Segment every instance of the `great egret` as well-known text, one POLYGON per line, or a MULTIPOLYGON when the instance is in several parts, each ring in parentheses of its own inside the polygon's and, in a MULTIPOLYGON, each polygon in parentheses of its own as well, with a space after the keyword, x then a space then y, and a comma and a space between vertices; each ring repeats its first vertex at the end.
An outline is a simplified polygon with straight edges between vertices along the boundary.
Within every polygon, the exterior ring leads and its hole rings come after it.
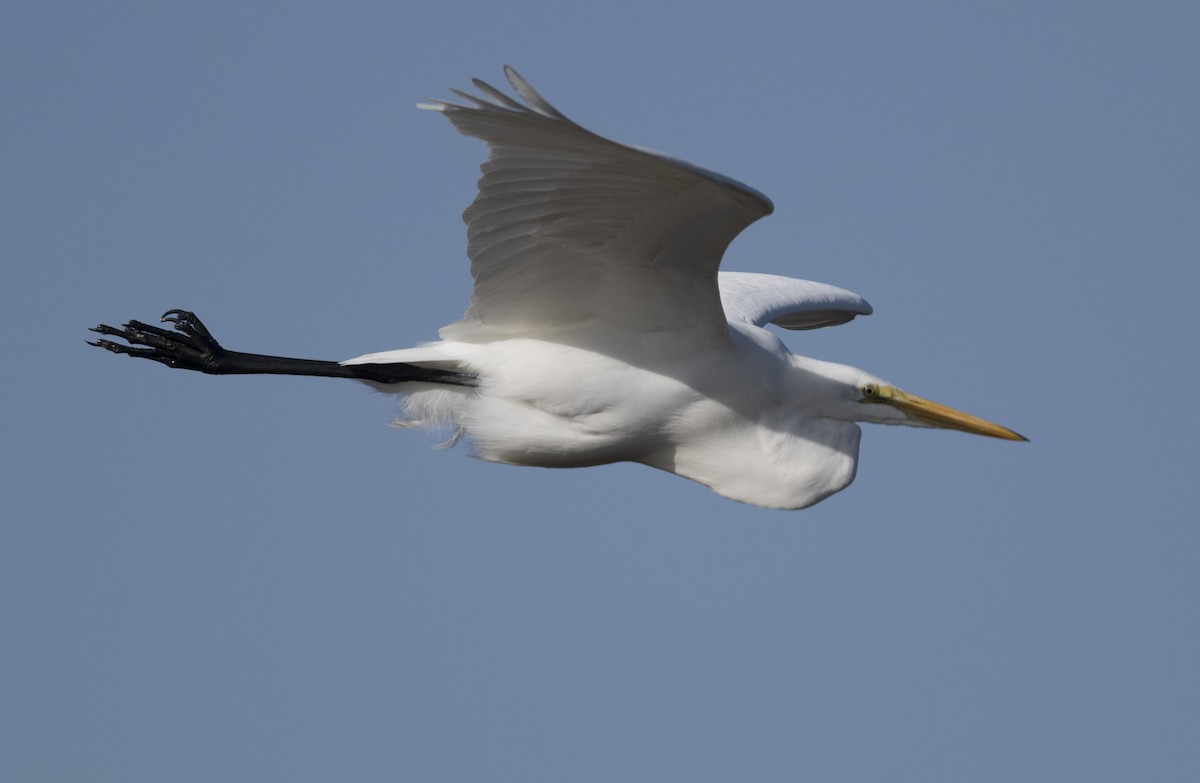
POLYGON ((475 288, 464 318, 439 330, 440 340, 410 348, 366 355, 338 363, 239 353, 223 349, 194 314, 174 309, 163 315, 171 330, 130 320, 122 329, 101 325, 93 330, 129 343, 100 339, 91 343, 114 352, 212 374, 269 373, 357 378, 403 398, 407 426, 445 427, 470 440, 483 460, 531 466, 578 467, 625 461, 638 462, 700 482, 723 496, 759 506, 790 509, 807 507, 850 485, 856 471, 861 422, 945 428, 1012 440, 1025 440, 1012 430, 918 397, 856 368, 793 355, 766 325, 801 330, 841 324, 872 311, 866 301, 849 291, 815 282, 761 274, 717 272, 723 253, 736 234, 774 209, 765 195, 731 178, 656 152, 625 146, 595 135, 562 115, 510 67, 504 70, 520 101, 477 79, 478 96, 454 90, 463 103, 437 101, 419 106, 444 114, 461 133, 481 139, 490 147, 476 198, 464 214, 475 288))

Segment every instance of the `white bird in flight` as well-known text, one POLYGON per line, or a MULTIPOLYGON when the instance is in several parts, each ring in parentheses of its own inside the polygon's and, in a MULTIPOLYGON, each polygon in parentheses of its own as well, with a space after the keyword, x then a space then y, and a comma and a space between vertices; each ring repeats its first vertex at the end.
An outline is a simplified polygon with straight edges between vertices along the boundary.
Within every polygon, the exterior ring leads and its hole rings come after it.
POLYGON ((527 466, 584 467, 630 460, 683 476, 737 501, 779 509, 805 508, 848 486, 855 477, 861 430, 856 422, 946 428, 1011 440, 1026 440, 1012 430, 913 395, 857 368, 793 355, 767 325, 802 330, 842 324, 873 311, 861 297, 831 285, 772 275, 717 271, 726 247, 748 225, 774 211, 769 198, 736 180, 659 153, 620 144, 593 134, 561 114, 510 67, 504 70, 520 101, 476 79, 477 96, 454 90, 463 103, 437 101, 419 106, 444 114, 461 133, 483 140, 490 149, 475 200, 464 213, 474 290, 464 318, 439 330, 441 340, 338 362, 284 358, 225 350, 192 312, 172 309, 162 317, 172 330, 132 321, 119 328, 101 325, 92 330, 127 342, 98 339, 92 345, 176 367, 216 374, 269 373, 357 378, 402 398, 407 426, 445 427, 470 440, 483 460, 527 466))

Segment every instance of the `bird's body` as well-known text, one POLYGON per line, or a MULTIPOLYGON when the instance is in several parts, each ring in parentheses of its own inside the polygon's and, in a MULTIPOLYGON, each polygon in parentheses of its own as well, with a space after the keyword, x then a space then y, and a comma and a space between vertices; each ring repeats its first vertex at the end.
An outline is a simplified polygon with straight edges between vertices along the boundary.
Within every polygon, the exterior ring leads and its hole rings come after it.
POLYGON ((861 297, 833 286, 785 277, 717 271, 726 247, 742 229, 772 211, 770 200, 750 187, 701 167, 598 137, 564 117, 511 69, 505 71, 521 102, 477 80, 480 97, 456 92, 466 103, 437 102, 423 106, 443 113, 462 133, 485 140, 491 150, 475 200, 464 214, 475 287, 465 317, 441 330, 439 341, 334 364, 225 352, 190 313, 171 311, 168 318, 184 336, 136 322, 96 330, 129 340, 131 347, 101 339, 102 348, 212 373, 267 372, 356 377, 403 398, 406 416, 399 424, 448 428, 454 442, 466 436, 483 460, 546 467, 580 467, 623 461, 637 462, 693 479, 734 500, 775 508, 803 508, 845 488, 855 477, 861 421, 953 428, 1009 439, 1023 439, 1010 430, 908 394, 859 369, 793 355, 767 325, 806 330, 840 324, 872 311, 861 297))
MULTIPOLYGON (((450 428, 453 442, 466 435, 481 459, 510 464, 550 467, 583 467, 622 461, 638 462, 698 481, 731 498, 765 506, 791 508, 807 506, 846 486, 854 477, 860 431, 854 421, 839 419, 836 404, 823 411, 815 385, 838 366, 792 355, 776 336, 750 321, 733 318, 715 339, 707 334, 669 329, 640 332, 636 341, 623 326, 587 321, 547 334, 499 334, 468 321, 446 328, 449 339, 414 348, 359 357, 345 364, 400 362, 451 370, 478 378, 478 387, 451 387, 441 384, 405 384, 406 417, 399 424, 450 428)), ((723 273, 722 277, 767 285, 779 281, 772 276, 723 273)), ((374 384, 383 391, 397 391, 393 385, 374 384)))

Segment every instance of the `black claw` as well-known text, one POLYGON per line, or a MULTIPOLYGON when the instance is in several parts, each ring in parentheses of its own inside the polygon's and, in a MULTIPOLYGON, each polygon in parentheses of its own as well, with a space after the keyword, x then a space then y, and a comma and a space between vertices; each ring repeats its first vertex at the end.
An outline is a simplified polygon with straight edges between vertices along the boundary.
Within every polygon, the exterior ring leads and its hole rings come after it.
POLYGON ((133 320, 126 322, 120 329, 104 324, 91 328, 92 332, 123 339, 128 345, 105 339, 89 341, 89 345, 102 348, 114 353, 149 359, 173 367, 197 370, 210 373, 225 372, 224 361, 228 355, 193 313, 177 309, 166 311, 161 321, 172 324, 174 331, 133 320))
POLYGON ((175 330, 188 335, 202 342, 210 344, 215 347, 219 347, 215 340, 203 323, 194 313, 184 310, 175 309, 165 312, 161 320, 164 322, 170 323, 175 330))
POLYGON ((188 311, 177 309, 172 309, 164 313, 160 320, 162 323, 170 323, 174 329, 182 331, 186 330, 191 325, 198 320, 194 314, 188 311))

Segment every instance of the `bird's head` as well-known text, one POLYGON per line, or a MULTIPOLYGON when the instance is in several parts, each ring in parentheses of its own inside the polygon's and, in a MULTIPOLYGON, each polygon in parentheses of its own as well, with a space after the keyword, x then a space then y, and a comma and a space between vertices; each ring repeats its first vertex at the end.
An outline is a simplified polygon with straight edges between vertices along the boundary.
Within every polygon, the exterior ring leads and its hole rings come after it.
POLYGON ((826 391, 832 398, 828 414, 832 418, 872 423, 959 430, 965 432, 1008 440, 1027 441, 1025 437, 1008 428, 907 392, 876 377, 852 367, 793 356, 793 364, 803 371, 811 384, 815 376, 821 377, 826 391))

